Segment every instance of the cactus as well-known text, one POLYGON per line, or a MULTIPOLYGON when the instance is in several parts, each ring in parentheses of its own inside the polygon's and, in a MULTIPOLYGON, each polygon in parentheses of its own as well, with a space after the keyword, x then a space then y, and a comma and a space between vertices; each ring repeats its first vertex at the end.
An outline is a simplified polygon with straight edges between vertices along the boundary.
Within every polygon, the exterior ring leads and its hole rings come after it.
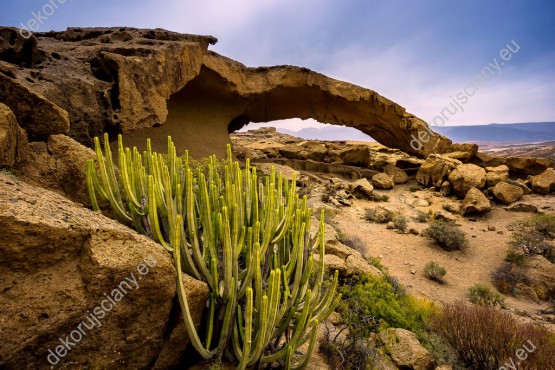
POLYGON ((165 156, 152 151, 149 140, 145 152, 141 155, 137 149, 124 148, 120 134, 118 141, 118 169, 114 165, 107 135, 105 135, 103 152, 99 139, 95 138, 96 161, 90 160, 87 166, 87 185, 93 208, 100 211, 97 195, 109 203, 115 218, 157 241, 172 254, 176 268, 177 290, 187 332, 194 347, 203 358, 221 360, 224 356, 242 369, 279 363, 285 368, 300 369, 307 365, 315 343, 318 324, 334 310, 341 296, 335 294, 338 272, 325 285, 323 258, 315 262, 312 254, 317 250, 321 257, 325 252, 323 216, 320 221, 318 234, 312 240, 310 233, 311 210, 307 206, 306 196, 301 199, 296 193, 296 180, 288 181, 273 169, 268 177, 260 178, 248 158, 243 169, 232 159, 231 148, 227 146, 227 159, 223 176, 217 172, 215 157, 211 157, 207 174, 190 168, 188 156, 178 157, 173 142, 168 137, 168 152, 165 156), (202 337, 196 329, 191 317, 182 276, 183 272, 206 282, 210 291, 206 323, 202 337), (303 356, 296 355, 298 348, 309 341, 308 350, 303 356))

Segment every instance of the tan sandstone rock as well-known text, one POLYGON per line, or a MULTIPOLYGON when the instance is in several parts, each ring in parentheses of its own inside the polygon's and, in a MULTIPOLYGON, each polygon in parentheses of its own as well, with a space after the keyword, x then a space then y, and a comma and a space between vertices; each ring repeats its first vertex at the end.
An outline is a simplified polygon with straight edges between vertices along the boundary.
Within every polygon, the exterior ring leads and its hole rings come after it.
POLYGON ((487 197, 479 190, 476 188, 471 188, 467 193, 463 201, 462 208, 464 216, 465 215, 476 213, 482 213, 487 212, 491 210, 491 203, 487 197))
POLYGON ((486 170, 487 171, 486 176, 486 183, 488 187, 493 187, 499 182, 507 180, 509 177, 509 168, 505 165, 494 167, 487 167, 486 170))
POLYGON ((394 184, 393 178, 389 175, 385 173, 378 173, 372 177, 372 185, 377 188, 386 190, 391 189, 393 188, 394 184))
POLYGON ((361 196, 369 199, 372 197, 374 188, 366 178, 362 178, 355 181, 350 185, 351 193, 356 196, 361 196))
POLYGON ((506 182, 499 182, 493 189, 493 194, 498 201, 504 204, 508 204, 512 203, 521 198, 523 194, 523 190, 518 186, 510 184, 506 182))
POLYGON ((463 163, 461 161, 440 155, 433 154, 429 156, 421 166, 416 175, 416 178, 418 182, 425 186, 432 186, 439 188, 443 183, 443 182, 454 168, 463 163))
POLYGON ((415 334, 407 330, 398 328, 390 328, 380 332, 380 339, 387 349, 392 359, 398 367, 419 370, 431 370, 435 369, 435 361, 431 353, 420 344, 415 334))
POLYGON ((389 164, 384 167, 383 172, 391 176, 392 177, 395 184, 403 184, 407 182, 408 180, 408 176, 405 171, 404 171, 397 167, 389 164))
MULTIPOLYGON (((160 245, 122 225, 97 213, 81 207, 53 192, 31 186, 13 177, 0 174, 0 256, 3 262, 0 267, 0 306, 2 310, 2 324, 3 344, 0 348, 0 368, 20 368, 22 363, 31 368, 44 368, 51 350, 55 351, 61 345, 60 338, 73 337, 70 351, 62 358, 49 357, 54 362, 59 361, 58 368, 147 368, 155 362, 163 346, 171 345, 171 351, 181 351, 187 343, 187 337, 180 337, 179 345, 168 344, 164 336, 172 334, 168 324, 175 294, 175 271, 170 256, 160 245), (92 316, 93 312, 98 322, 94 327, 92 316)), ((188 293, 195 304, 192 310, 198 316, 204 309, 208 290, 189 284, 188 293)))
POLYGON ((19 126, 13 113, 6 105, 0 103, 0 167, 11 167, 20 162, 25 156, 27 148, 27 133, 19 126))
POLYGON ((470 188, 475 188, 480 189, 484 187, 486 182, 486 170, 474 164, 461 164, 454 169, 449 175, 448 178, 453 188, 455 194, 460 197, 464 197, 470 188))
POLYGON ((51 135, 46 142, 33 142, 29 144, 28 155, 25 161, 16 167, 16 171, 22 179, 33 185, 39 186, 56 192, 74 201, 87 206, 91 205, 86 185, 86 176, 87 160, 96 158, 95 152, 72 139, 71 137, 63 135, 51 135))
POLYGON ((549 168, 542 173, 536 176, 532 176, 530 179, 531 183, 531 187, 534 192, 541 194, 547 194, 555 190, 555 169, 549 168))

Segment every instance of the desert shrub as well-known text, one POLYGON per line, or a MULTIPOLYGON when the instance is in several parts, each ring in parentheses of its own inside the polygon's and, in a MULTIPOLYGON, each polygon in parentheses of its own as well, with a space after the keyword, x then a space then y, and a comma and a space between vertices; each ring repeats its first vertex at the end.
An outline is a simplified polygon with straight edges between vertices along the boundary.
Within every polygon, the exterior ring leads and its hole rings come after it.
POLYGON ((356 301, 352 301, 350 307, 341 311, 341 326, 337 328, 326 324, 326 330, 323 338, 320 344, 320 350, 334 369, 357 369, 364 370, 373 363, 373 360, 377 353, 374 342, 371 337, 371 333, 378 331, 378 324, 374 316, 364 310, 360 302, 356 301))
POLYGON ((336 216, 337 216, 337 212, 335 210, 328 208, 321 207, 316 209, 314 213, 315 217, 319 222, 320 220, 323 209, 324 213, 324 222, 329 225, 333 225, 333 221, 336 216))
POLYGON ((425 223, 429 221, 429 217, 428 213, 418 210, 416 215, 415 220, 420 223, 425 223))
POLYGON ((513 263, 516 265, 521 266, 525 264, 525 256, 514 249, 516 248, 509 247, 505 260, 506 262, 513 263))
POLYGON ((371 335, 384 328, 391 327, 399 327, 414 331, 424 330, 426 318, 430 317, 433 308, 430 304, 407 295, 404 289, 395 278, 389 276, 377 277, 370 275, 360 275, 344 281, 339 290, 345 294, 337 310, 341 318, 341 328, 334 331, 327 329, 321 344, 321 350, 334 369, 364 369, 371 368, 376 351, 371 335))
POLYGON ((433 261, 429 261, 425 266, 424 270, 424 274, 428 279, 441 283, 443 283, 443 278, 446 274, 446 270, 445 268, 440 266, 437 262, 433 261))
POLYGON ((393 221, 395 229, 405 232, 407 230, 408 224, 408 220, 405 216, 399 215, 398 215, 394 217, 393 221))
POLYGON ((388 222, 392 221, 395 216, 395 214, 391 211, 381 207, 376 207, 378 208, 367 208, 365 211, 365 219, 368 221, 379 223, 388 223, 388 222))
POLYGON ((363 240, 359 237, 355 235, 350 235, 340 231, 340 232, 337 233, 337 239, 343 244, 359 252, 364 256, 367 254, 367 250, 366 245, 363 240))
POLYGON ((426 229, 427 235, 435 241, 439 246, 448 251, 457 250, 461 250, 465 248, 468 243, 466 239, 465 233, 456 226, 441 220, 437 220, 432 222, 430 226, 426 229))
POLYGON ((440 310, 435 311, 432 315, 428 327, 435 333, 445 338, 457 351, 465 365, 472 368, 490 370, 499 369, 504 365, 506 369, 510 369, 511 359, 516 362, 515 353, 526 344, 526 352, 530 352, 526 360, 519 363, 517 368, 526 370, 551 368, 555 362, 555 335, 546 328, 541 326, 529 323, 523 323, 510 314, 488 306, 478 305, 468 305, 463 302, 448 303, 440 310))
POLYGON ((475 304, 493 306, 503 306, 505 298, 499 293, 495 291, 487 286, 483 284, 474 284, 469 288, 468 293, 468 297, 470 301, 475 304))
POLYGON ((418 191, 422 189, 422 187, 417 185, 411 185, 409 189, 411 191, 409 192, 414 192, 418 191))
POLYGON ((387 270, 386 266, 383 265, 380 258, 372 256, 370 256, 367 260, 370 264, 378 269, 385 274, 386 272, 387 274, 387 270))
MULTIPOLYGON (((513 232, 510 243, 509 252, 513 252, 513 254, 530 256, 533 255, 540 255, 555 263, 555 252, 553 246, 548 242, 543 234, 536 230, 524 230, 521 232, 513 232)), ((519 257, 512 255, 508 258, 516 259, 518 263, 519 257)), ((524 262, 524 257, 522 257, 522 262, 524 262)))
POLYGON ((321 201, 327 203, 329 202, 331 197, 330 194, 325 193, 321 195, 321 201))
POLYGON ((520 272, 514 271, 513 266, 510 262, 507 262, 502 264, 499 268, 492 273, 492 282, 495 288, 502 293, 507 294, 513 294, 513 291, 516 285, 520 283, 527 285, 529 285, 530 281, 528 277, 524 274, 520 272))
POLYGON ((426 302, 420 301, 406 294, 405 290, 395 279, 388 276, 382 277, 377 277, 369 275, 363 275, 361 276, 356 276, 347 281, 339 290, 343 294, 343 298, 338 310, 343 316, 345 314, 354 307, 359 307, 360 313, 364 315, 370 315, 374 317, 380 329, 389 327, 402 328, 412 331, 418 331, 423 329, 425 320, 429 315, 433 308, 426 302))
POLYGON ((555 215, 543 214, 536 214, 531 218, 530 224, 536 231, 540 233, 546 237, 550 237, 550 233, 555 233, 555 215))
POLYGON ((445 204, 444 203, 442 207, 445 211, 450 212, 454 212, 454 209, 452 204, 448 203, 445 204))

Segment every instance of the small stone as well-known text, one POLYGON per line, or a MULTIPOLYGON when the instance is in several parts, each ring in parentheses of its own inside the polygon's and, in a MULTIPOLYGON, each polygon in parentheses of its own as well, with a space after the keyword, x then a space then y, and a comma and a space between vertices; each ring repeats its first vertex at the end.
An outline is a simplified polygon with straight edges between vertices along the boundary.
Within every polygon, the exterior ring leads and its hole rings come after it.
POLYGON ((413 269, 409 272, 411 272, 411 274, 416 275, 416 271, 417 270, 413 269))
POLYGON ((395 229, 395 226, 393 222, 388 222, 386 226, 387 229, 395 229))
POLYGON ((491 225, 488 225, 488 231, 496 231, 496 227, 491 225))
POLYGON ((501 230, 497 231, 497 234, 503 235, 505 233, 501 230))

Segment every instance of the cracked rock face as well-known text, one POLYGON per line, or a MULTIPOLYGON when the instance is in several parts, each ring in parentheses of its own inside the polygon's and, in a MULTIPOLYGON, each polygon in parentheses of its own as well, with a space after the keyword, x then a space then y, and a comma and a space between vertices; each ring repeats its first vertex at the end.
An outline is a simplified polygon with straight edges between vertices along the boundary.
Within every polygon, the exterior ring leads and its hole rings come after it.
POLYGON ((382 144, 422 157, 434 152, 451 152, 451 141, 440 135, 435 135, 417 151, 410 144, 421 132, 429 130, 426 123, 408 112, 401 106, 368 89, 333 79, 305 68, 286 66, 252 68, 207 50, 217 41, 214 37, 180 34, 159 29, 107 28, 71 28, 63 32, 38 33, 28 39, 23 38, 15 28, 0 28, 0 98, 14 113, 21 127, 26 130, 31 140, 42 140, 53 134, 68 134, 80 143, 90 146, 92 138, 103 133, 126 133, 126 143, 144 146, 145 138, 152 137, 154 149, 165 149, 167 135, 171 135, 181 151, 188 149, 195 158, 212 154, 223 155, 230 133, 252 122, 263 122, 291 118, 313 118, 321 122, 354 127, 370 135, 382 144))
MULTIPOLYGON (((176 290, 174 267, 169 255, 162 246, 122 225, 97 213, 82 207, 53 192, 31 186, 12 176, 0 173, 0 288, 0 324, 3 341, 0 351, 0 368, 26 368, 45 369, 54 363, 60 368, 147 368, 156 363, 156 368, 171 368, 177 365, 188 343, 181 327, 183 321, 173 306, 176 290), (58 348, 69 335, 66 350, 58 348), (52 356, 50 350, 59 356, 52 356)), ((199 323, 208 295, 207 285, 186 276, 187 295, 191 298, 194 320, 199 323)))

